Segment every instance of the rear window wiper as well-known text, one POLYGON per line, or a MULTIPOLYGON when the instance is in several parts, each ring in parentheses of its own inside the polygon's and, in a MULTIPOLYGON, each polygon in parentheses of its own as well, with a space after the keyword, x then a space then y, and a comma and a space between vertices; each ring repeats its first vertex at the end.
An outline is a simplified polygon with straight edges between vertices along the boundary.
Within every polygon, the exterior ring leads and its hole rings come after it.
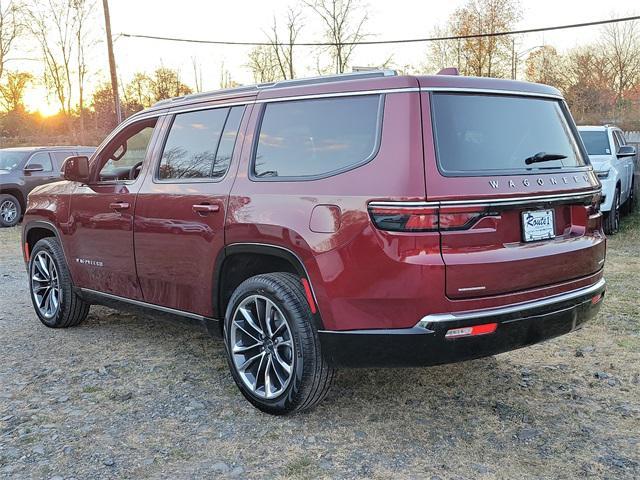
POLYGON ((530 165, 530 164, 544 162, 564 159, 568 156, 561 154, 552 154, 554 153, 549 154, 545 152, 539 152, 525 159, 525 164, 530 165))

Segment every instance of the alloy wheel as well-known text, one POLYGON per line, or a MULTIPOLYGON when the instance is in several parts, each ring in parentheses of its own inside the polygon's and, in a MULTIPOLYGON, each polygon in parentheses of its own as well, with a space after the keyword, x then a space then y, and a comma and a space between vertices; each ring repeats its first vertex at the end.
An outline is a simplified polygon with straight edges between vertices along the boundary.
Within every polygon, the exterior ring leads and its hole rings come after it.
POLYGON ((272 399, 281 395, 290 383, 294 370, 295 349, 292 334, 286 317, 274 302, 262 295, 251 295, 244 299, 234 311, 230 332, 230 345, 234 366, 245 386, 255 395, 264 399, 272 399))
POLYGON ((11 200, 5 200, 0 206, 0 216, 5 222, 10 224, 14 221, 17 216, 18 212, 17 205, 11 200))
POLYGON ((32 294, 39 312, 44 318, 49 319, 53 318, 56 314, 60 306, 61 292, 58 271, 55 263, 50 254, 45 251, 39 251, 32 260, 31 265, 31 286, 32 294))

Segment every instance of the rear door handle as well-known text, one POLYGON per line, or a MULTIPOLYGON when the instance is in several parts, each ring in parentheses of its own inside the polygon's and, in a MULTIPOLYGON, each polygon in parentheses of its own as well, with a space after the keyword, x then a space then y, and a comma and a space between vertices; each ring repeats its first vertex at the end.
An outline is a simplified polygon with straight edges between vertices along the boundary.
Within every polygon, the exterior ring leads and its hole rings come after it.
POLYGON ((129 208, 130 207, 129 203, 123 202, 113 202, 109 204, 109 207, 114 210, 124 210, 129 208))
POLYGON ((213 205, 209 204, 197 204, 192 206, 193 211, 201 215, 205 215, 211 213, 216 212, 220 210, 220 206, 216 204, 213 205))

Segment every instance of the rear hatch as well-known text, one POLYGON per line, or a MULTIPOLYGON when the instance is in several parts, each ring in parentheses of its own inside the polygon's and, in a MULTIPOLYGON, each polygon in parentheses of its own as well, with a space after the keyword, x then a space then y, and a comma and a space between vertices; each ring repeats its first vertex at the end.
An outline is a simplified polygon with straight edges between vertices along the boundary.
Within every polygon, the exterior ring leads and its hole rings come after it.
POLYGON ((589 164, 586 153, 564 103, 560 98, 512 93, 478 92, 449 92, 440 90, 422 94, 427 200, 438 208, 442 256, 446 271, 446 293, 449 298, 462 299, 503 294, 556 284, 590 275, 601 269, 604 263, 605 247, 599 211, 599 183, 589 164))

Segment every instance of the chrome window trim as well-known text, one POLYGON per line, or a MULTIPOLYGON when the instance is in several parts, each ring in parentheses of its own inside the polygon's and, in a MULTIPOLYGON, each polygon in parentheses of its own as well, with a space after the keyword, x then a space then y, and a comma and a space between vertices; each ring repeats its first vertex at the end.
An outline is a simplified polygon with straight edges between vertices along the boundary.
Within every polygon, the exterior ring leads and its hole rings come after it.
POLYGON ((590 286, 539 300, 524 302, 501 307, 477 311, 470 311, 449 313, 431 314, 422 318, 415 326, 426 329, 428 324, 454 321, 475 320, 477 319, 515 313, 525 310, 552 305, 573 299, 582 296, 594 293, 602 288, 606 285, 605 279, 601 278, 598 282, 590 286))
POLYGON ((85 288, 80 288, 80 291, 86 293, 105 297, 111 299, 135 305, 141 307, 153 309, 172 314, 203 321, 215 321, 215 319, 197 314, 180 310, 162 306, 128 298, 112 294, 85 288))
POLYGON ((336 92, 332 93, 312 94, 292 96, 286 96, 263 99, 257 99, 253 102, 260 104, 261 103, 267 103, 289 101, 329 98, 344 97, 368 95, 378 95, 396 93, 402 93, 419 92, 419 88, 415 87, 399 87, 401 88, 380 89, 372 90, 354 91, 336 92))
POLYGON ((560 95, 545 93, 532 92, 512 90, 491 89, 477 88, 453 87, 421 87, 419 91, 424 92, 461 93, 473 93, 477 94, 500 95, 520 96, 535 97, 550 98, 558 100, 564 100, 564 98, 560 95))

